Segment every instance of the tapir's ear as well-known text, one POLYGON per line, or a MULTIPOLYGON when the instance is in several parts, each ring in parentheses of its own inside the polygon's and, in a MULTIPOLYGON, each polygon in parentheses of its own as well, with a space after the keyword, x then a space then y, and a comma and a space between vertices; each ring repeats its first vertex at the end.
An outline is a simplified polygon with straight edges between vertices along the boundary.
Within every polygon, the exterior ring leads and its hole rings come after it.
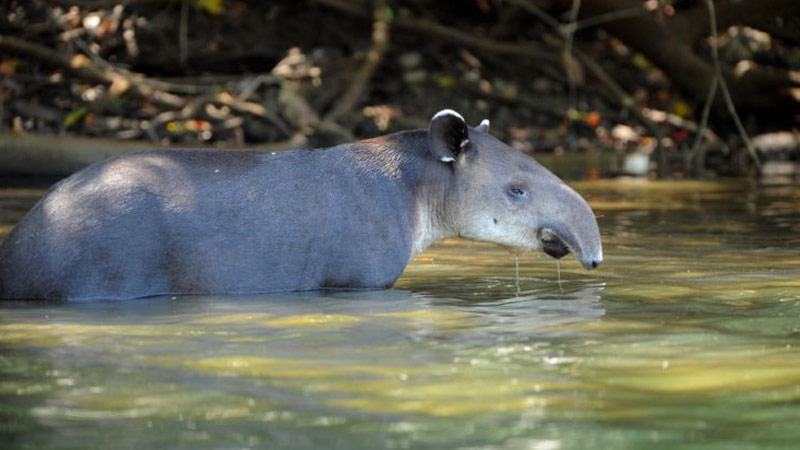
POLYGON ((485 133, 489 133, 490 126, 490 122, 488 119, 484 119, 476 128, 476 130, 485 133))
POLYGON ((461 152, 468 148, 470 144, 467 125, 463 117, 458 113, 449 109, 445 109, 435 114, 432 119, 429 128, 429 147, 433 154, 440 160, 447 163, 453 162, 461 152))

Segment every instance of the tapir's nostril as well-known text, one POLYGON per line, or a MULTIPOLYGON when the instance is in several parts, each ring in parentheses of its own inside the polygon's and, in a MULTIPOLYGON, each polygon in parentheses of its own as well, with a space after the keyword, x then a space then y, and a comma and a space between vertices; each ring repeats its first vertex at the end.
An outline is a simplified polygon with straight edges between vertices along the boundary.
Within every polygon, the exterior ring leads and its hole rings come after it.
POLYGON ((582 259, 580 260, 583 267, 587 270, 592 270, 598 267, 602 262, 602 258, 597 258, 599 259, 582 259))

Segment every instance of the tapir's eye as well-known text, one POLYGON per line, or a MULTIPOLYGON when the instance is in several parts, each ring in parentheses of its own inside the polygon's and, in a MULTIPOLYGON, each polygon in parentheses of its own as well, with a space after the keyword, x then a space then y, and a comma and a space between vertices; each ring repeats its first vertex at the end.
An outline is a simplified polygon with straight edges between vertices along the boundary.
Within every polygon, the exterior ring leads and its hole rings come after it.
POLYGON ((508 188, 508 194, 512 197, 523 197, 526 195, 526 191, 520 187, 515 186, 511 186, 513 187, 508 188))

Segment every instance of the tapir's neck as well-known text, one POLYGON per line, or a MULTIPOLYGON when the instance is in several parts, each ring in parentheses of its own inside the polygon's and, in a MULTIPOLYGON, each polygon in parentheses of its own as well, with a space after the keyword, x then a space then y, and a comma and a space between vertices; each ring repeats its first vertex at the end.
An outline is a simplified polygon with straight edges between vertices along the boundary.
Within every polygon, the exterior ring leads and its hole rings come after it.
POLYGON ((430 178, 419 180, 422 182, 417 186, 413 215, 414 228, 413 233, 412 256, 420 253, 437 241, 458 235, 456 229, 448 218, 446 200, 446 187, 442 181, 430 178))
POLYGON ((410 204, 408 206, 413 225, 412 248, 411 257, 423 251, 436 241, 458 235, 457 229, 448 213, 448 193, 452 192, 454 178, 452 169, 449 165, 438 160, 431 155, 428 149, 426 130, 415 130, 364 141, 365 144, 369 144, 369 153, 378 152, 383 164, 396 165, 395 170, 382 169, 386 173, 399 174, 403 184, 409 191, 410 204))

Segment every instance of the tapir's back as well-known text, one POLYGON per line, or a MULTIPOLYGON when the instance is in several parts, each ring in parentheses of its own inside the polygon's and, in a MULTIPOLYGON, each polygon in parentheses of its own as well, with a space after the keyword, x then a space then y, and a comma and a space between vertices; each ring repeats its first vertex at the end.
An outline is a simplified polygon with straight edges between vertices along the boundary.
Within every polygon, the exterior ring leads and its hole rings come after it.
POLYGON ((210 150, 156 151, 115 158, 91 166, 58 183, 13 230, 0 250, 0 298, 126 298, 175 293, 251 293, 343 287, 380 287, 392 284, 411 256, 411 195, 401 179, 376 169, 349 146, 324 150, 297 150, 283 153, 225 152, 210 150))

